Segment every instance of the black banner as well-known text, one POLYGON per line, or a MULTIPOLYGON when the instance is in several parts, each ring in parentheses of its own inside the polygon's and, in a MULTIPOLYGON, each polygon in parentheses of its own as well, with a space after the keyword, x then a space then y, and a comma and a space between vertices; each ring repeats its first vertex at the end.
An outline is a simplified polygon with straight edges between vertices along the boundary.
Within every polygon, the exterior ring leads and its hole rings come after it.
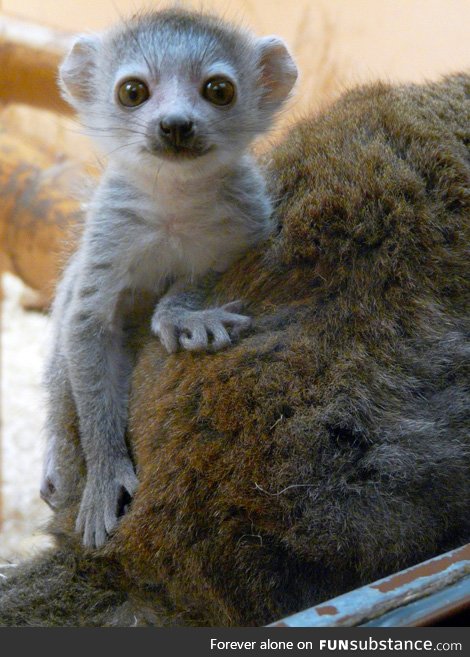
POLYGON ((85 628, 1 628, 0 633, 1 655, 29 655, 35 657, 38 652, 49 657, 55 654, 61 655, 76 654, 86 651, 94 655, 125 655, 132 657, 145 655, 202 657, 247 656, 258 657, 278 655, 297 657, 318 655, 359 654, 364 655, 415 654, 437 653, 466 656, 470 654, 470 629, 463 627, 447 628, 241 628, 175 628, 169 629, 147 628, 105 628, 101 629, 85 628))

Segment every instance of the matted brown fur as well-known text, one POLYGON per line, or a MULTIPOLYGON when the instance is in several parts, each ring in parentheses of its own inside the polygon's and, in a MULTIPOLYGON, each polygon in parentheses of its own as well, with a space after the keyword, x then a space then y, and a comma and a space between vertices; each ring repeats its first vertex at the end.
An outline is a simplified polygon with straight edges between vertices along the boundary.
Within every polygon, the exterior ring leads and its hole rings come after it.
MULTIPOLYGON (((279 227, 270 244, 240 261, 207 296, 207 303, 244 298, 255 321, 253 330, 234 347, 217 355, 165 354, 157 339, 145 335, 134 374, 129 436, 141 484, 129 513, 99 558, 83 554, 71 531, 76 508, 73 504, 55 520, 62 552, 94 569, 94 593, 78 624, 91 624, 93 595, 106 594, 110 580, 118 597, 102 624, 126 624, 126 604, 141 624, 261 625, 470 540, 470 396, 468 386, 468 255, 470 207, 470 76, 460 74, 435 85, 398 87, 376 84, 349 92, 322 115, 299 123, 273 152, 269 168, 279 227)), ((21 572, 0 602, 0 623, 23 622, 36 600, 14 602, 22 580, 21 572)), ((35 623, 60 624, 44 603, 35 623)), ((38 587, 48 579, 32 576, 28 576, 38 587)), ((72 601, 69 617, 78 617, 72 601)))

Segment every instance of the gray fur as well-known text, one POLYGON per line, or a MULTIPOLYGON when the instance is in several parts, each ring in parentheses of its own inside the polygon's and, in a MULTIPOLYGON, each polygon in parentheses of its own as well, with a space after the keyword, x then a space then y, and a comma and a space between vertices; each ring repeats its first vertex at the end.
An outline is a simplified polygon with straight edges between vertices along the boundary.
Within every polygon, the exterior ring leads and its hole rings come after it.
POLYGON ((65 272, 53 309, 55 337, 46 377, 49 400, 47 429, 49 437, 41 496, 54 507, 61 507, 74 491, 65 490, 54 458, 61 442, 67 439, 70 408, 75 405, 88 476, 76 525, 87 547, 102 546, 116 525, 124 500, 135 493, 138 481, 125 443, 129 382, 133 359, 124 346, 124 323, 133 296, 145 291, 159 300, 150 326, 170 352, 180 347, 191 350, 224 349, 250 324, 238 301, 217 308, 199 309, 198 283, 206 276, 221 273, 248 249, 266 238, 271 230, 271 207, 263 177, 246 149, 256 135, 268 129, 276 110, 283 104, 295 81, 297 71, 284 44, 275 37, 259 39, 210 17, 178 11, 148 14, 101 35, 80 37, 60 69, 63 93, 77 110, 83 123, 108 156, 108 166, 89 205, 87 221, 81 243, 65 272), (158 127, 170 116, 182 117, 196 126, 188 144, 191 158, 169 153, 158 127), (235 102, 229 107, 214 106, 201 96, 201 85, 215 74, 229 78, 236 87, 235 102), (119 104, 116 91, 125 79, 145 80, 151 97, 140 106, 129 109, 119 104))

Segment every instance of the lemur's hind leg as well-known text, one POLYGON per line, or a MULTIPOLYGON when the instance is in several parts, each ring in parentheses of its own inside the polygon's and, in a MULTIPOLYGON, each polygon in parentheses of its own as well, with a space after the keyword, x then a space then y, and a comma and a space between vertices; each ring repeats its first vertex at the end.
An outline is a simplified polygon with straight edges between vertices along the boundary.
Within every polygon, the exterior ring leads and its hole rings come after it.
POLYGON ((46 375, 46 385, 48 393, 48 404, 45 430, 47 434, 47 441, 40 490, 40 496, 51 508, 55 510, 65 505, 70 495, 76 488, 79 478, 77 468, 67 468, 66 477, 61 467, 60 450, 77 450, 73 436, 68 436, 72 432, 76 410, 68 374, 66 360, 64 356, 56 352, 52 357, 46 375), (74 481, 69 481, 73 470, 74 481))
POLYGON ((79 467, 68 468, 65 474, 59 463, 69 463, 78 456, 77 452, 81 451, 78 441, 73 436, 77 420, 76 407, 71 386, 67 361, 63 351, 63 326, 64 316, 72 299, 77 270, 76 256, 72 256, 68 264, 61 282, 58 287, 52 310, 52 319, 55 324, 55 332, 52 351, 49 356, 43 381, 47 396, 47 412, 45 430, 47 439, 40 490, 40 496, 51 508, 56 509, 66 504, 71 493, 76 495, 79 482, 79 467))

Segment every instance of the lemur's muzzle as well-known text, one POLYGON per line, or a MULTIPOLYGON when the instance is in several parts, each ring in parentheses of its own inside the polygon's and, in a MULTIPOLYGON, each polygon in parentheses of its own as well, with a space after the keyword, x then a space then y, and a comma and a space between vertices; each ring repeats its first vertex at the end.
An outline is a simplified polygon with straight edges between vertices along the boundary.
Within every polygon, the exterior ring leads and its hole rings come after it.
POLYGON ((170 116, 161 120, 159 124, 159 133, 162 140, 173 147, 186 147, 191 145, 195 134, 194 123, 186 118, 178 116, 170 116))
POLYGON ((187 116, 177 114, 165 116, 154 121, 150 124, 147 133, 147 139, 146 150, 157 156, 167 159, 190 159, 199 157, 212 150, 213 146, 207 142, 203 135, 199 134, 193 121, 187 116))

